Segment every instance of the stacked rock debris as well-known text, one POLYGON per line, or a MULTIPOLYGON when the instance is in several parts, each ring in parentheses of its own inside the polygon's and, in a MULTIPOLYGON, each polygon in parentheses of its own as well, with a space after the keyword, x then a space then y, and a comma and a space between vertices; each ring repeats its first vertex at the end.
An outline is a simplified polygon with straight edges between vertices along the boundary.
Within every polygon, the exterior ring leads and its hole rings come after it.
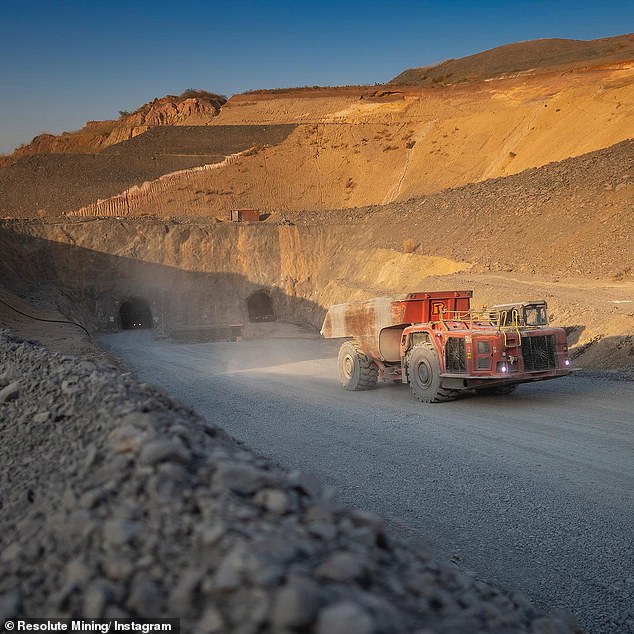
POLYGON ((325 634, 504 632, 564 633, 580 631, 570 618, 543 614, 523 597, 466 577, 453 564, 438 562, 425 552, 414 552, 387 531, 381 518, 369 512, 341 508, 328 490, 310 475, 284 470, 244 448, 217 427, 154 388, 109 365, 52 353, 0 330, 0 617, 180 617, 183 632, 205 633, 310 632, 325 634))

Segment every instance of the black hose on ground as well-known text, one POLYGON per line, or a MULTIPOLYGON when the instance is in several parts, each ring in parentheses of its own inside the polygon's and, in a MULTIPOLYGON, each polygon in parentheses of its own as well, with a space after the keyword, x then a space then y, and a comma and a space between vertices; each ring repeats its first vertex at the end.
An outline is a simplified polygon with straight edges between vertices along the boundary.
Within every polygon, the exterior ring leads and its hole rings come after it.
POLYGON ((1 303, 17 313, 28 318, 35 320, 44 322, 55 323, 68 324, 76 326, 82 329, 90 338, 91 336, 89 331, 82 325, 78 323, 72 321, 64 320, 55 320, 36 317, 28 314, 16 308, 0 298, 0 303, 1 303))

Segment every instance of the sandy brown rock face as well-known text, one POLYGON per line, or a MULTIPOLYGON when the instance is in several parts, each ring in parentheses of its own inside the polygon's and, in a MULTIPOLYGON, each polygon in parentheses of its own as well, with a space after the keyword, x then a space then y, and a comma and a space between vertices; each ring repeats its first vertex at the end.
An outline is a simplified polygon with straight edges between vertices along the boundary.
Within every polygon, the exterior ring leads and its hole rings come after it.
POLYGON ((134 137, 145 132, 152 127, 159 126, 198 125, 209 125, 218 114, 222 103, 220 99, 213 101, 197 98, 190 98, 174 102, 166 98, 155 100, 136 112, 120 120, 120 125, 116 126, 106 140, 102 147, 107 147, 134 137))
POLYGON ((133 215, 188 216, 228 218, 231 208, 257 208, 264 212, 343 208, 382 205, 512 174, 607 147, 628 138, 634 128, 634 111, 625 105, 634 102, 634 66, 597 69, 514 78, 456 86, 401 91, 384 98, 371 96, 367 90, 293 91, 247 95, 231 99, 214 120, 214 125, 263 125, 296 124, 296 128, 286 139, 269 147, 258 148, 216 169, 164 178, 155 187, 151 184, 141 193, 132 191, 133 204, 124 210, 105 201, 70 213, 81 215, 133 215))
POLYGON ((119 194, 132 186, 138 187, 146 182, 152 182, 166 174, 221 162, 230 154, 242 152, 250 148, 279 143, 293 130, 294 126, 170 126, 153 126, 145 133, 111 146, 96 154, 41 154, 20 159, 10 166, 0 170, 0 217, 53 217, 101 199, 118 198, 119 194))

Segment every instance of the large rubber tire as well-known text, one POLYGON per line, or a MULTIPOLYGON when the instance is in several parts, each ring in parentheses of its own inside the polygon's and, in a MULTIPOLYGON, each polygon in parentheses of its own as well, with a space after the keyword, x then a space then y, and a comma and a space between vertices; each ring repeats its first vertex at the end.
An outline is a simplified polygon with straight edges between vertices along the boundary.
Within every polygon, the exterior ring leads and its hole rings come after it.
POLYGON ((426 342, 414 346, 407 355, 407 375, 410 388, 417 400, 427 403, 442 402, 453 400, 459 395, 457 391, 441 387, 440 368, 436 351, 431 343, 426 342))
POLYGON ((341 382, 345 389, 351 391, 369 390, 376 387, 378 376, 378 367, 372 361, 363 351, 359 343, 353 340, 344 342, 340 348, 338 359, 338 364, 341 382))

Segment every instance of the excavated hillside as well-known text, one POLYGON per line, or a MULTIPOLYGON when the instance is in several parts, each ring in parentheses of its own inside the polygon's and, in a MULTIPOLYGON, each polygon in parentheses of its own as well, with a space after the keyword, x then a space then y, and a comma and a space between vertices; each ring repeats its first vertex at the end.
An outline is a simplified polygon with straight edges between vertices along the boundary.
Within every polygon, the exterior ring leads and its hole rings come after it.
POLYGON ((6 257, 0 268, 3 280, 13 290, 59 288, 61 309, 73 305, 85 322, 103 330, 116 326, 122 305, 131 298, 142 298, 166 332, 223 323, 248 323, 250 298, 263 291, 269 298, 276 317, 320 326, 326 307, 333 303, 423 289, 475 288, 477 303, 492 304, 520 299, 547 298, 555 324, 569 328, 571 343, 583 367, 622 367, 634 365, 634 274, 631 257, 631 241, 634 234, 634 156, 632 140, 610 148, 514 175, 399 203, 358 209, 303 212, 275 212, 261 223, 229 223, 198 219, 164 220, 156 218, 70 218, 60 221, 8 221, 0 226, 0 246, 6 257))
POLYGON ((51 154, 24 158, 0 171, 0 214, 6 218, 68 214, 85 216, 124 215, 191 216, 226 219, 232 208, 255 208, 267 211, 346 208, 389 203, 507 175, 600 149, 629 138, 634 127, 634 61, 622 63, 450 86, 426 88, 346 88, 262 92, 233 96, 205 126, 162 126, 93 155, 51 154), (293 165, 293 177, 289 179, 288 166, 293 165), (250 135, 245 126, 257 131, 250 135))
POLYGON ((364 87, 263 91, 232 97, 207 126, 160 126, 81 160, 94 161, 95 168, 70 163, 78 156, 47 155, 26 158, 0 170, 2 216, 3 280, 8 289, 24 297, 24 288, 49 288, 62 313, 75 306, 85 322, 102 329, 118 325, 123 303, 141 297, 165 330, 248 320, 248 298, 265 291, 277 316, 319 325, 326 307, 333 302, 424 288, 465 286, 479 289, 476 299, 486 303, 545 296, 554 306, 555 322, 570 328, 571 342, 596 368, 632 365, 632 184, 632 131, 634 127, 634 62, 623 62, 447 86, 408 88, 364 87), (226 222, 232 208, 257 208, 265 222, 236 224, 226 222))
POLYGON ((634 56, 634 33, 624 35, 587 41, 564 39, 541 39, 504 45, 473 55, 458 59, 452 59, 434 65, 406 70, 390 81, 389 85, 405 85, 428 86, 438 84, 449 84, 489 79, 515 73, 532 74, 555 69, 567 70, 591 65, 610 64, 631 60, 634 56))
POLYGON ((128 188, 161 178, 165 174, 179 174, 189 169, 222 163, 227 155, 244 152, 252 148, 280 143, 294 129, 294 125, 263 126, 244 125, 206 127, 196 126, 156 127, 133 139, 119 143, 97 154, 44 154, 22 158, 6 168, 0 168, 0 217, 45 217, 58 216, 66 211, 116 196, 128 188))
POLYGON ((371 94, 362 90, 320 91, 251 94, 232 98, 223 108, 214 124, 251 125, 296 124, 296 128, 282 142, 236 157, 222 167, 174 175, 121 194, 120 198, 68 211, 73 215, 172 215, 227 218, 232 207, 256 208, 265 211, 349 208, 394 202, 511 174, 609 146, 630 137, 634 128, 634 64, 596 69, 447 87, 404 90, 386 94, 371 94), (288 166, 293 164, 293 177, 289 179, 288 166))

